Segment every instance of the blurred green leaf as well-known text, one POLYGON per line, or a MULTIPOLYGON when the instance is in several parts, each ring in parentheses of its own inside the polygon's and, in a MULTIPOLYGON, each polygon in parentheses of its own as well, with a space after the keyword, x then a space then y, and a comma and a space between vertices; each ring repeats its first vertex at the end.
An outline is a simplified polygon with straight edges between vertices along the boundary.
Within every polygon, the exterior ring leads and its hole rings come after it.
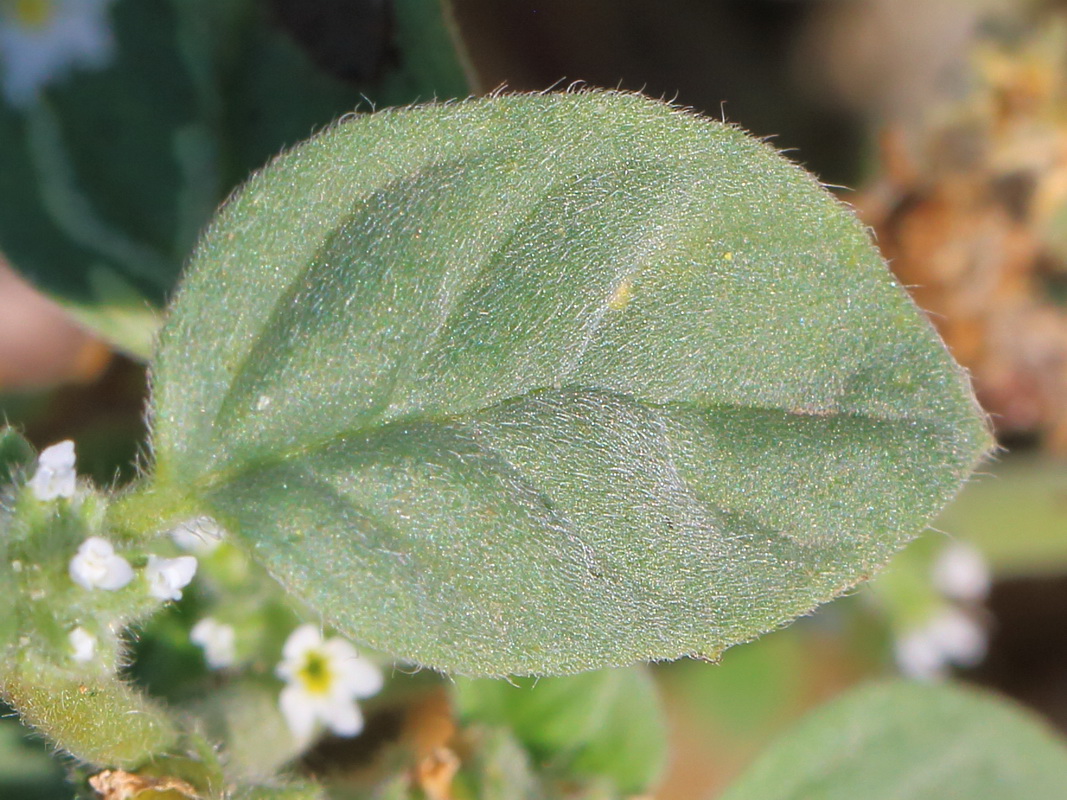
MULTIPOLYGON (((23 727, 14 719, 1 719, 0 724, 0 797, 16 800, 68 800, 72 795, 72 788, 67 784, 63 771, 58 762, 53 759, 46 744, 23 727)), ((8 710, 0 705, 0 713, 8 710)))
POLYGON ((607 777, 623 795, 648 791, 665 765, 667 732, 656 687, 647 668, 640 666, 625 669, 603 670, 567 677, 517 680, 515 684, 499 680, 457 679, 453 694, 461 720, 509 727, 540 763, 549 765, 555 772, 585 777, 607 777))
MULTIPOLYGON (((468 734, 471 756, 457 777, 457 782, 466 789, 459 792, 460 797, 476 798, 480 800, 539 800, 546 797, 546 791, 531 765, 529 756, 511 732, 506 729, 482 727, 468 734)), ((398 797, 394 794, 388 797, 398 797)))
POLYGON ((718 664, 685 660, 663 667, 659 673, 665 690, 682 709, 696 720, 704 722, 733 741, 746 743, 763 741, 800 705, 811 688, 808 684, 811 658, 804 649, 812 637, 797 632, 800 623, 785 630, 772 633, 742 647, 731 649, 718 664))
MULTIPOLYGON (((77 67, 47 86, 36 101, 0 102, 0 145, 5 157, 0 177, 0 246, 13 265, 61 302, 83 323, 126 351, 146 359, 150 354, 160 312, 196 239, 217 205, 253 170, 280 151, 364 102, 407 103, 420 98, 465 96, 471 90, 457 50, 451 44, 444 5, 423 0, 408 0, 397 7, 396 60, 368 72, 362 80, 342 80, 313 63, 315 41, 302 45, 282 29, 266 3, 243 0, 122 0, 100 5, 101 25, 115 44, 90 67, 77 67)), ((21 25, 18 9, 0 9, 9 28, 21 25)), ((351 29, 353 20, 333 20, 335 29, 351 29)), ((306 4, 297 14, 321 13, 306 4)), ((47 40, 49 19, 41 36, 47 40)))
POLYGON ((1009 456, 989 466, 965 486, 960 496, 937 521, 937 527, 975 545, 987 559, 998 577, 1064 574, 1067 570, 1067 461, 1049 458, 1009 456))
POLYGON ((263 681, 244 679, 215 690, 188 709, 201 720, 205 731, 213 740, 222 743, 225 749, 227 775, 240 783, 269 782, 282 766, 300 755, 301 747, 288 727, 278 707, 278 687, 263 681))
POLYGON ((249 545, 277 579, 353 638, 410 661, 474 675, 560 673, 691 654, 710 656, 810 610, 868 576, 949 500, 990 442, 964 376, 871 247, 863 227, 808 175, 741 131, 635 95, 589 93, 506 97, 382 113, 337 127, 277 160, 226 207, 198 252, 164 331, 154 372, 155 478, 117 509, 119 523, 145 529, 184 515, 210 513, 249 545))
POLYGON ((35 456, 32 446, 14 429, 0 424, 0 491, 8 484, 21 472, 28 469, 33 463, 35 456))
POLYGON ((1010 800, 1061 797, 1067 782, 1067 750, 1059 737, 1026 711, 990 694, 954 687, 897 682, 863 687, 814 712, 774 744, 720 800, 888 800, 895 797, 911 800, 1010 800))

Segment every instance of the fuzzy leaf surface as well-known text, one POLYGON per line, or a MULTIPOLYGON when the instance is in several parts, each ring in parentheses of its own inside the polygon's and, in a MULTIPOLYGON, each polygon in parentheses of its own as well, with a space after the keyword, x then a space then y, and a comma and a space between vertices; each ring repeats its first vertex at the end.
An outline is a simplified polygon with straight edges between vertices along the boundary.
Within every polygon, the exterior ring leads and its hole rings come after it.
POLYGON ((885 267, 856 220, 803 171, 737 130, 634 94, 586 93, 495 98, 380 113, 341 124, 272 163, 227 206, 202 241, 160 340, 154 372, 154 478, 124 509, 133 527, 158 524, 159 508, 213 514, 250 547, 276 578, 350 636, 407 660, 477 675, 563 673, 691 654, 711 656, 802 614, 868 576, 946 503, 990 443, 964 376, 885 267))
POLYGON ((985 693, 951 687, 897 682, 861 688, 810 715, 769 749, 720 800, 851 800, 858 797, 867 800, 1012 800, 1025 797, 1044 798, 1060 797, 1067 782, 1067 749, 1064 742, 1035 717, 1008 702, 985 693))

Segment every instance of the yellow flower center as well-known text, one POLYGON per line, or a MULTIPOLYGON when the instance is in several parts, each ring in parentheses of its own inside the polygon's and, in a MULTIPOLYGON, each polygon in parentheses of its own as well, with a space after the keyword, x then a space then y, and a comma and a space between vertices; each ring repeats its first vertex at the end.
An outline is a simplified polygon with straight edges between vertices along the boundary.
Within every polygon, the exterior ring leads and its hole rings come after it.
POLYGON ((305 661, 298 674, 301 681, 307 691, 316 694, 327 694, 333 681, 333 677, 328 660, 322 654, 315 652, 309 652, 305 657, 305 661))
POLYGON ((13 11, 15 20, 24 27, 33 28, 42 28, 47 26, 54 14, 54 0, 14 0, 14 7, 13 11))

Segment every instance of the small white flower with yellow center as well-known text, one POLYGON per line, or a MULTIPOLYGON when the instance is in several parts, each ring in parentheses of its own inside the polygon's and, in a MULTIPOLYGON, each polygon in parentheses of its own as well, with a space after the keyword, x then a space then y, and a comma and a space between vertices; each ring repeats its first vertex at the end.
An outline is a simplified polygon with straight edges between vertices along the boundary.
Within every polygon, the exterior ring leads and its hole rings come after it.
POLYGON ((85 540, 69 563, 69 574, 73 581, 86 589, 100 589, 116 591, 130 583, 134 574, 130 564, 122 557, 116 554, 111 543, 100 537, 93 536, 85 540))
POLYGON ((36 472, 28 483, 37 499, 43 501, 50 501, 60 497, 69 498, 75 496, 76 480, 74 442, 67 440, 46 448, 40 453, 36 472))
POLYGON ((43 87, 57 80, 74 68, 102 68, 112 59, 114 43, 107 10, 113 0, 0 0, 0 84, 8 102, 16 106, 26 106, 34 101, 43 87))
POLYGON ((349 737, 357 735, 363 729, 363 718, 355 699, 375 695, 381 688, 384 680, 380 671, 372 662, 360 657, 350 643, 337 636, 324 641, 316 626, 308 624, 299 627, 290 635, 283 648, 283 659, 275 671, 287 684, 280 694, 280 708, 292 733, 302 748, 310 744, 320 723, 338 736, 349 737))
POLYGON ((222 669, 233 665, 236 661, 235 644, 235 629, 230 625, 222 623, 210 617, 204 617, 190 630, 190 638, 192 642, 202 647, 208 666, 214 669, 222 669))
POLYGON ((156 598, 165 601, 182 599, 182 590, 190 583, 196 572, 198 564, 197 559, 192 556, 182 556, 175 558, 164 558, 153 555, 149 555, 145 573, 151 595, 156 598))

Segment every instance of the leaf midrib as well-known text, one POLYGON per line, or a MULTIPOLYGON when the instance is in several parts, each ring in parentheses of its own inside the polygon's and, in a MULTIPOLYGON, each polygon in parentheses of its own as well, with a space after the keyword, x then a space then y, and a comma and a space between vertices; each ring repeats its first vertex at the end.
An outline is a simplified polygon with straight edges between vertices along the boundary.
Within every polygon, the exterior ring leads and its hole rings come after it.
POLYGON ((841 418, 872 421, 880 423, 924 426, 943 431, 953 430, 952 424, 934 418, 881 415, 851 411, 835 411, 824 414, 807 414, 776 406, 721 402, 702 404, 695 401, 679 401, 657 402, 640 399, 634 394, 596 387, 569 385, 561 387, 542 387, 483 406, 456 413, 429 414, 419 411, 379 424, 342 430, 302 446, 279 449, 261 457, 247 460, 230 468, 206 472, 190 484, 190 495, 204 495, 241 477, 304 457, 337 445, 349 439, 373 437, 408 426, 445 426, 453 422, 488 414, 507 405, 519 403, 546 393, 570 393, 576 396, 592 395, 612 398, 650 409, 678 409, 709 415, 718 410, 766 412, 801 418, 841 418))

